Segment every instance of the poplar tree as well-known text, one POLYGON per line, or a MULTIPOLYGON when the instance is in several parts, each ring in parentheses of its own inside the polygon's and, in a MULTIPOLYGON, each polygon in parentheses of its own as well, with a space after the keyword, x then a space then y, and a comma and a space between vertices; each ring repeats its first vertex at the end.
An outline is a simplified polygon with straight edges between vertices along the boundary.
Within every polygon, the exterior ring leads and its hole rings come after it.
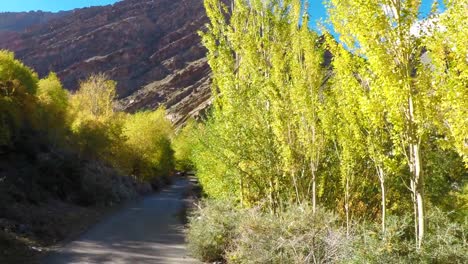
POLYGON ((425 33, 426 37, 425 44, 428 50, 429 66, 432 70, 432 84, 437 96, 440 100, 436 117, 442 130, 440 131, 448 136, 449 140, 454 148, 463 158, 468 167, 468 60, 467 56, 468 52, 468 0, 451 0, 446 2, 446 11, 429 19, 426 23, 425 33))
POLYGON ((205 144, 206 148, 217 155, 228 171, 237 172, 241 200, 260 201, 265 198, 273 212, 281 208, 283 201, 301 203, 307 200, 316 205, 316 176, 323 140, 318 116, 319 102, 319 89, 322 84, 323 74, 321 67, 323 52, 318 47, 318 37, 307 28, 308 17, 304 17, 304 7, 300 1, 252 1, 234 0, 229 8, 220 1, 208 0, 204 4, 211 22, 208 26, 208 31, 202 34, 205 45, 208 49, 208 59, 213 72, 214 111, 208 133, 215 133, 214 139, 222 144, 205 144))
POLYGON ((411 29, 418 21, 419 8, 422 1, 416 0, 382 0, 378 1, 336 0, 330 0, 330 15, 335 31, 340 34, 340 40, 351 52, 365 59, 372 78, 371 89, 378 89, 386 105, 385 112, 386 119, 391 125, 391 135, 393 143, 396 148, 392 151, 398 151, 404 155, 410 172, 410 187, 414 208, 416 243, 419 249, 422 244, 425 230, 424 223, 424 164, 422 158, 422 143, 427 134, 430 121, 426 113, 432 99, 430 89, 424 81, 424 68, 421 62, 422 46, 417 38, 412 34, 411 29))
POLYGON ((359 62, 353 56, 337 43, 328 37, 328 46, 334 55, 332 64, 334 73, 331 82, 331 90, 328 94, 326 111, 329 111, 329 115, 324 118, 327 132, 333 144, 339 160, 339 167, 344 198, 344 208, 346 219, 347 233, 349 236, 351 219, 350 212, 351 188, 354 183, 357 174, 359 163, 365 155, 365 139, 362 130, 362 112, 360 108, 360 101, 363 96, 363 90, 361 84, 355 76, 359 69, 359 62))

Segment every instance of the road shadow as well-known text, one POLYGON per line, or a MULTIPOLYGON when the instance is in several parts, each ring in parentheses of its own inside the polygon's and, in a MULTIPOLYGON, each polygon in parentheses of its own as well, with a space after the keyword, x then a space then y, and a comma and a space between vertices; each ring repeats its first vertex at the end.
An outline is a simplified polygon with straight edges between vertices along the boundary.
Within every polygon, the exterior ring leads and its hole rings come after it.
POLYGON ((177 215, 184 206, 184 193, 191 184, 188 179, 181 178, 168 188, 157 194, 152 195, 132 204, 106 219, 92 228, 78 239, 72 242, 43 259, 42 264, 115 263, 194 263, 198 263, 187 256, 183 221, 177 215))

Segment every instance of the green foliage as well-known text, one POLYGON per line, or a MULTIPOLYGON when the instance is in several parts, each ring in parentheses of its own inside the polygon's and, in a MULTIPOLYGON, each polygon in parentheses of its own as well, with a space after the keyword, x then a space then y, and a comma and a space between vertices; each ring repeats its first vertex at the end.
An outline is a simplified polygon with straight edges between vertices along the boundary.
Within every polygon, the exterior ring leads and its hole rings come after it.
POLYGON ((218 152, 222 147, 223 141, 217 140, 220 138, 215 126, 209 122, 204 126, 200 126, 196 134, 198 141, 193 147, 193 155, 192 159, 194 163, 198 178, 202 186, 205 193, 212 198, 225 200, 234 197, 240 197, 240 181, 242 181, 242 177, 238 177, 237 170, 234 170, 232 165, 229 161, 226 156, 218 152))
POLYGON ((38 84, 37 96, 39 100, 43 105, 56 108, 53 110, 61 113, 65 112, 68 106, 68 99, 69 95, 67 91, 63 88, 61 83, 59 79, 55 73, 50 73, 48 77, 39 81, 38 84))
MULTIPOLYGON (((357 230, 352 224, 356 218, 380 223, 382 235, 375 239, 384 247, 388 236, 403 248, 411 244, 413 248, 405 253, 409 260, 415 249, 431 248, 430 241, 435 228, 426 216, 439 208, 450 213, 450 222, 461 223, 466 217, 466 152, 468 129, 466 125, 467 79, 466 42, 467 0, 446 1, 446 11, 424 22, 423 31, 414 33, 419 21, 420 0, 389 1, 332 0, 326 1, 330 18, 328 26, 340 35, 338 42, 328 34, 320 38, 306 27, 308 20, 302 1, 253 1, 235 0, 229 8, 220 0, 204 0, 210 22, 206 32, 201 33, 213 74, 213 111, 204 125, 197 133, 199 139, 193 149, 193 163, 205 192, 210 197, 223 200, 231 197, 245 207, 259 206, 273 214, 271 221, 280 221, 289 206, 311 203, 313 212, 317 204, 334 211, 346 225, 348 238, 357 230), (395 222, 405 218, 412 211, 414 225, 395 232, 395 222), (330 65, 325 59, 331 56, 330 65)), ((403 253, 383 253, 381 260, 394 260, 403 253)), ((275 250, 275 246, 265 245, 264 256, 275 250)), ((263 231, 259 227, 254 233, 261 236, 263 231)), ((247 242, 244 252, 253 246, 247 242)))
MULTIPOLYGON (((43 79, 39 80, 36 73, 14 58, 13 52, 0 51, 0 153, 6 160, 13 159, 11 167, 19 166, 18 172, 7 171, 7 181, 14 182, 5 188, 16 188, 19 195, 30 202, 38 203, 50 196, 87 206, 99 204, 105 205, 122 201, 135 196, 138 188, 149 185, 142 184, 142 180, 150 180, 170 176, 174 168, 174 154, 171 143, 173 136, 172 125, 166 118, 166 113, 163 109, 131 115, 116 111, 114 105, 116 83, 100 73, 82 82, 78 91, 71 95, 64 89, 57 75, 53 73, 43 79)), ((9 198, 10 193, 6 193, 5 197, 9 198)))
POLYGON ((109 80, 103 75, 95 75, 82 83, 80 88, 71 98, 69 116, 71 120, 71 129, 74 135, 75 142, 82 155, 94 157, 106 161, 122 172, 136 176, 141 180, 150 180, 171 175, 174 168, 174 155, 171 144, 173 129, 164 109, 137 113, 132 115, 120 113, 114 110, 115 82, 109 80))
POLYGON ((440 103, 437 108, 438 111, 436 116, 440 130, 448 136, 449 145, 453 146, 464 159, 468 167, 468 121, 466 117, 468 113, 468 62, 466 58, 468 51, 468 39, 465 37, 468 33, 468 26, 465 25, 468 20, 468 14, 467 9, 468 1, 464 0, 451 0, 446 2, 446 6, 447 10, 438 16, 439 23, 431 26, 429 34, 424 39, 424 43, 428 49, 428 56, 432 65, 433 87, 440 103))
POLYGON ((275 210, 279 208, 283 199, 291 199, 298 203, 316 194, 317 169, 321 158, 321 151, 325 144, 319 116, 321 85, 325 77, 324 71, 321 67, 323 52, 319 44, 319 37, 303 25, 307 23, 307 17, 303 17, 303 12, 299 1, 288 1, 284 3, 277 1, 234 1, 232 14, 226 15, 229 9, 221 1, 208 0, 205 4, 211 23, 207 32, 202 34, 204 44, 208 49, 208 59, 213 72, 214 113, 205 131, 204 140, 199 151, 203 156, 198 156, 196 166, 202 182, 206 186, 232 186, 226 190, 205 187, 208 194, 220 196, 231 195, 233 188, 238 199, 248 206, 268 199, 270 209, 275 210), (203 174, 214 168, 221 174, 210 178, 203 174), (291 47, 290 52, 284 52, 284 47, 291 47))

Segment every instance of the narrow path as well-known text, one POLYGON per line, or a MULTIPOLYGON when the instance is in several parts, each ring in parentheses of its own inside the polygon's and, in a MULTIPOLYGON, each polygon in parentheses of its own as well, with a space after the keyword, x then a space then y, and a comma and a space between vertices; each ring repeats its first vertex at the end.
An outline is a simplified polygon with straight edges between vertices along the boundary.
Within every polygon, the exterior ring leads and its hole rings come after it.
POLYGON ((130 205, 96 225, 79 238, 44 259, 42 263, 47 264, 95 264, 108 263, 116 264, 137 263, 142 264, 175 263, 179 264, 188 263, 198 263, 197 261, 188 257, 186 250, 182 219, 177 216, 183 208, 184 193, 190 185, 190 181, 186 179, 178 179, 173 185, 157 194, 152 195, 130 205))

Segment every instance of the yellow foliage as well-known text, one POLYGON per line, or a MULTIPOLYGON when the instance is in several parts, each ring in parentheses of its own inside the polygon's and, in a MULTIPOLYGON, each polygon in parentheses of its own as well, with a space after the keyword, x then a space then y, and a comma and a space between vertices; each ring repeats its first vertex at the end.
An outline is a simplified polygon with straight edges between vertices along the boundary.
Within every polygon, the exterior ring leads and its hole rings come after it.
POLYGON ((140 178, 148 180, 157 177, 169 176, 172 171, 174 166, 173 161, 173 151, 171 145, 171 140, 173 136, 173 130, 172 125, 166 117, 166 113, 165 109, 161 108, 155 111, 150 111, 142 112, 127 116, 123 131, 126 139, 126 146, 132 154, 131 168, 131 173, 140 178))
POLYGON ((190 120, 179 132, 176 136, 173 141, 173 146, 175 153, 176 166, 177 170, 184 171, 189 171, 193 169, 193 165, 191 160, 192 152, 197 140, 195 133, 194 133, 197 128, 197 125, 194 120, 190 120))
POLYGON ((92 155, 109 162, 114 163, 117 150, 113 147, 123 141, 122 134, 122 119, 113 109, 114 99, 116 94, 115 89, 116 83, 110 80, 103 74, 91 76, 88 80, 81 83, 80 88, 76 93, 71 96, 70 103, 69 117, 71 121, 71 130, 75 137, 75 142, 83 155, 92 155))
POLYGON ((37 87, 38 78, 36 73, 19 61, 15 59, 14 54, 11 52, 0 50, 0 137, 0 145, 8 145, 12 143, 13 138, 19 131, 26 122, 32 123, 32 118, 35 108, 35 100, 34 95, 36 91, 37 87))

